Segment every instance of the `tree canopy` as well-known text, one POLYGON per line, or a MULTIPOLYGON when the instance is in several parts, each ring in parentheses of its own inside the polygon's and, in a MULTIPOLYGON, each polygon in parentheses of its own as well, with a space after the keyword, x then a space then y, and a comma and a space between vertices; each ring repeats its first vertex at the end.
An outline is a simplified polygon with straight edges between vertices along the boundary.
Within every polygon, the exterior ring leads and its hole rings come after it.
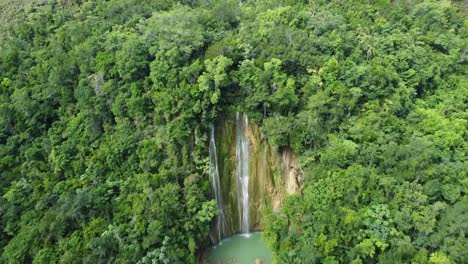
POLYGON ((303 193, 289 196, 280 213, 265 211, 265 236, 279 263, 462 263, 468 259, 468 179, 468 22, 463 1, 407 0, 347 1, 233 0, 118 0, 100 1, 82 0, 14 1, 0 0, 0 193, 0 263, 196 263, 199 250, 209 245, 209 226, 218 212, 210 195, 207 132, 218 115, 234 116, 235 111, 246 112, 278 150, 288 147, 298 153, 305 180, 303 193))

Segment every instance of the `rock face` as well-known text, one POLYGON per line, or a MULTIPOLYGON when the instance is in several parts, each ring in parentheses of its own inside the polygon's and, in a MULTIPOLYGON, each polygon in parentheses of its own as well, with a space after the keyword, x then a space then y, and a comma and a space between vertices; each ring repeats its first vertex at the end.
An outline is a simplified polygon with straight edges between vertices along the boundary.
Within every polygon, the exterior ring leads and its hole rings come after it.
POLYGON ((226 237, 241 232, 242 212, 238 192, 238 183, 236 179, 239 167, 239 162, 236 156, 236 133, 241 130, 249 140, 248 149, 248 169, 249 173, 248 184, 248 194, 249 230, 262 230, 261 221, 263 213, 267 207, 275 211, 280 209, 287 194, 293 194, 301 192, 302 183, 300 170, 297 164, 296 156, 291 148, 284 148, 278 152, 270 145, 255 123, 249 122, 244 129, 236 129, 236 121, 220 118, 215 127, 215 136, 219 177, 223 206, 223 223, 224 230, 216 230, 218 225, 213 225, 212 237, 217 237, 221 231, 221 237, 226 237))
POLYGON ((286 181, 286 190, 287 194, 293 194, 301 192, 301 189, 303 181, 302 175, 298 166, 296 156, 290 147, 282 150, 281 155, 281 169, 286 181))

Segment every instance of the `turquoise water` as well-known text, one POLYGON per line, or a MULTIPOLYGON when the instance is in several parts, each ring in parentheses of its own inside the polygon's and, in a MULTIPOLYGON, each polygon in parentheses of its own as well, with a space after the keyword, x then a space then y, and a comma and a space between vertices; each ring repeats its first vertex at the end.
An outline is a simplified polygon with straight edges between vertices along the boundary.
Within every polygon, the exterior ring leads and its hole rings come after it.
POLYGON ((261 237, 261 233, 257 232, 255 233, 235 235, 225 239, 211 249, 209 256, 209 264, 215 264, 270 264, 272 261, 272 254, 261 237))

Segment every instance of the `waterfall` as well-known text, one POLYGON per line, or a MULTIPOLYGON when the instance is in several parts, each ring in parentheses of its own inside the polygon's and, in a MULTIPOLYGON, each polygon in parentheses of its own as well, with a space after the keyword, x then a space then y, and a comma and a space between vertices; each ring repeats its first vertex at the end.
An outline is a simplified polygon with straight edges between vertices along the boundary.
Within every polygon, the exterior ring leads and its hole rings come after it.
POLYGON ((247 136, 248 128, 248 119, 246 115, 238 112, 236 115, 236 149, 237 171, 236 179, 237 189, 237 200, 239 215, 240 231, 245 234, 249 233, 249 195, 248 191, 249 179, 249 140, 247 136))
POLYGON ((218 165, 216 146, 214 132, 214 125, 211 125, 209 148, 210 163, 209 172, 210 180, 214 194, 216 200, 219 213, 216 220, 216 224, 217 238, 219 242, 225 236, 225 224, 223 203, 222 194, 220 185, 220 181, 218 165))
POLYGON ((214 244, 227 237, 240 233, 244 236, 249 236, 249 232, 261 230, 264 228, 262 209, 270 209, 274 212, 279 212, 287 194, 300 193, 303 180, 300 168, 297 162, 297 157, 289 147, 278 152, 267 142, 258 125, 241 112, 232 116, 222 115, 216 118, 216 123, 205 133, 209 136, 205 142, 209 152, 209 177, 212 188, 212 196, 216 201, 220 214, 212 221, 210 236, 211 240, 214 244), (277 172, 281 175, 273 175, 277 172))

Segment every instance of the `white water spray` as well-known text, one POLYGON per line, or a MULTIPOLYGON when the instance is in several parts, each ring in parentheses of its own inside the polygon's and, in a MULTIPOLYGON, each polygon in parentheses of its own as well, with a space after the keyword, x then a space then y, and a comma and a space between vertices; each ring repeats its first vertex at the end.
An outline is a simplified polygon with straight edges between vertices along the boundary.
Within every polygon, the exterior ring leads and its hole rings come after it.
POLYGON ((209 148, 210 164, 209 171, 210 180, 217 204, 218 209, 219 213, 216 220, 217 234, 217 238, 219 242, 225 236, 225 220, 222 195, 220 184, 220 180, 218 166, 216 147, 214 132, 214 125, 211 125, 210 137, 209 148))
POLYGON ((249 234, 249 194, 248 190, 249 182, 249 146, 250 142, 247 136, 248 128, 248 117, 244 114, 236 113, 236 149, 237 171, 236 179, 237 189, 237 196, 239 215, 240 231, 245 234, 249 234))

